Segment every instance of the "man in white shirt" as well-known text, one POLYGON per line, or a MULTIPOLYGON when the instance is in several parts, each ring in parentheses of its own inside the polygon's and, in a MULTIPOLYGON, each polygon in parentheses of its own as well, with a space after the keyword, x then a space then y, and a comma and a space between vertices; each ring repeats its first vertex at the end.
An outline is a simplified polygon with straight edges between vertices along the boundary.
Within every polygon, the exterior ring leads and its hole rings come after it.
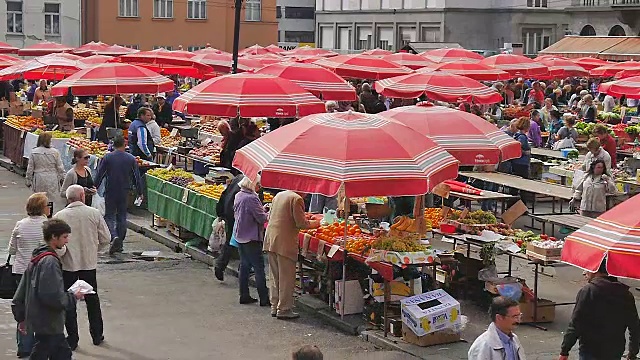
POLYGON ((602 101, 603 107, 603 111, 606 112, 612 112, 616 104, 614 97, 608 94, 604 97, 603 103, 602 101))
POLYGON ((150 121, 146 123, 146 126, 152 138, 155 145, 157 146, 160 144, 161 140, 161 132, 160 127, 157 123, 155 119, 155 114, 154 117, 150 121))
MULTIPOLYGON (((62 266, 65 290, 69 288, 78 280, 84 280, 92 286, 96 294, 86 295, 85 300, 87 307, 90 331, 94 345, 99 345, 104 341, 103 330, 103 324, 99 299, 97 292, 96 270, 99 251, 106 250, 111 240, 110 232, 104 219, 99 210, 85 205, 85 192, 83 187, 78 185, 71 185, 66 192, 66 198, 70 203, 66 208, 55 214, 53 218, 65 221, 70 226, 72 233, 66 246, 59 254, 62 266)), ((73 351, 77 347, 79 339, 76 311, 67 311, 65 325, 67 333, 67 341, 73 351)))

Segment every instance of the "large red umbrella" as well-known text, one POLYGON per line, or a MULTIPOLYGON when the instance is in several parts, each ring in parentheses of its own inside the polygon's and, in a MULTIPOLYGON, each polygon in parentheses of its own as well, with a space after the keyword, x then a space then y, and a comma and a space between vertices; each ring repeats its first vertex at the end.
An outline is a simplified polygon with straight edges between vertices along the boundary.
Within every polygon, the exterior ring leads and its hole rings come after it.
POLYGON ((617 63, 612 63, 596 68, 590 70, 589 74, 594 77, 603 77, 603 78, 615 76, 618 72, 625 70, 635 70, 640 69, 640 62, 636 61, 627 61, 623 62, 617 63))
POLYGON ((53 42, 47 41, 43 41, 43 42, 23 48, 18 51, 18 55, 23 56, 40 56, 57 53, 68 52, 72 51, 74 49, 68 46, 53 42))
POLYGON ((9 44, 2 42, 0 42, 0 53, 17 53, 19 49, 19 48, 13 46, 9 44))
POLYGON ((283 53, 284 55, 298 57, 329 57, 338 55, 338 53, 325 49, 320 48, 316 48, 308 46, 303 46, 294 49, 290 51, 283 53))
POLYGON ((622 79, 631 77, 640 76, 640 68, 636 69, 629 69, 618 72, 615 76, 616 79, 622 79))
POLYGON ((85 56, 89 56, 97 54, 100 50, 105 50, 111 46, 107 44, 102 42, 96 42, 92 41, 79 47, 73 50, 72 52, 77 55, 85 56))
POLYGON ((538 61, 542 64, 548 67, 549 74, 545 77, 540 78, 556 78, 577 77, 588 76, 589 72, 584 68, 578 65, 571 61, 563 59, 545 59, 538 61))
POLYGON ((539 62, 543 60, 553 60, 557 59, 568 60, 568 58, 562 56, 552 55, 541 55, 537 57, 533 60, 539 62))
MULTIPOLYGON (((231 54, 223 53, 210 53, 206 54, 199 54, 190 59, 208 65, 213 68, 213 71, 217 73, 230 73, 232 68, 232 64, 233 62, 231 54)), ((238 62, 238 71, 249 71, 255 68, 251 66, 247 66, 247 62, 245 58, 241 58, 238 62)), ((255 62, 255 66, 262 67, 262 63, 257 60, 248 62, 253 66, 255 62)))
POLYGON ((640 196, 636 195, 613 208, 565 238, 564 246, 562 252, 562 261, 566 262, 587 271, 596 272, 603 260, 607 258, 607 271, 611 276, 640 279, 640 219, 636 211, 640 205, 640 196))
POLYGON ((208 46, 207 47, 194 51, 193 53, 197 55, 204 54, 215 54, 224 53, 224 51, 219 50, 215 48, 208 46))
POLYGON ((413 71, 408 68, 386 60, 374 56, 360 55, 339 55, 334 57, 320 59, 314 62, 314 64, 327 68, 333 71, 337 74, 345 78, 371 79, 378 80, 401 75, 409 74, 413 71))
POLYGON ((257 44, 254 45, 246 48, 242 50, 240 50, 238 54, 241 56, 252 55, 254 55, 275 54, 271 50, 261 46, 257 44))
POLYGON ((629 98, 633 98, 635 99, 640 98, 640 76, 636 76, 615 81, 599 84, 599 91, 613 96, 619 97, 623 95, 629 98))
POLYGON ((388 50, 382 50, 384 49, 375 48, 377 49, 367 50, 363 52, 362 51, 362 55, 367 55, 371 56, 382 57, 393 54, 393 52, 388 50))
POLYGON ((51 92, 53 96, 65 96, 69 87, 74 95, 79 96, 113 94, 144 93, 154 93, 165 92, 173 90, 175 85, 173 81, 157 73, 142 67, 130 64, 113 62, 101 64, 79 71, 60 82, 52 88, 51 92))
POLYGON ((548 71, 546 66, 522 55, 508 54, 499 54, 484 59, 479 63, 503 70, 510 73, 513 76, 519 76, 532 77, 548 75, 548 71))
POLYGON ((264 48, 275 54, 281 54, 285 52, 285 50, 276 45, 272 44, 271 44, 264 48))
POLYGON ((471 102, 483 104, 488 104, 500 102, 503 98, 496 90, 482 84, 475 80, 462 76, 441 72, 433 72, 415 73, 382 80, 375 83, 375 88, 377 92, 392 98, 417 98, 424 94, 431 99, 440 101, 451 102, 471 102))
POLYGON ((453 74, 460 75, 479 81, 497 81, 508 80, 514 77, 507 72, 485 65, 479 63, 475 63, 463 61, 458 61, 456 62, 449 62, 437 64, 419 71, 422 72, 427 72, 435 70, 441 71, 453 74))
POLYGON ((57 56, 57 54, 51 54, 22 62, 18 64, 8 67, 0 71, 0 80, 12 80, 22 78, 29 80, 37 80, 41 79, 50 80, 60 80, 82 69, 85 65, 77 61, 68 59, 64 57, 57 56))
POLYGON ((416 54, 402 52, 404 53, 397 53, 389 55, 383 56, 382 59, 393 62, 402 66, 407 67, 411 69, 420 69, 434 64, 434 62, 416 54))
POLYGON ((114 56, 118 56, 135 53, 139 52, 138 50, 129 48, 115 44, 104 49, 96 52, 96 54, 101 55, 114 56))
POLYGON ((439 63, 443 62, 460 61, 476 62, 485 58, 483 56, 472 51, 461 48, 443 48, 427 51, 420 54, 420 55, 432 61, 439 63))
POLYGON ((473 114, 440 106, 434 106, 424 103, 417 106, 408 106, 395 108, 378 114, 396 120, 427 136, 457 159, 463 166, 492 165, 521 156, 521 144, 484 119, 473 114))
POLYGON ((269 75, 262 75, 247 73, 242 73, 222 76, 207 80, 196 86, 176 99, 173 104, 173 109, 183 113, 229 117, 286 117, 290 118, 304 116, 325 111, 324 103, 315 96, 294 83, 288 80, 269 75))
POLYGON ((115 58, 109 56, 103 55, 93 55, 86 57, 79 60, 78 61, 86 65, 91 66, 104 63, 113 61, 114 59, 115 58))
POLYGON ((602 66, 609 64, 611 64, 609 62, 601 59, 589 57, 581 57, 583 58, 571 59, 569 60, 573 62, 580 66, 581 66, 587 70, 589 70, 602 66))
POLYGON ((0 54, 0 69, 2 69, 15 65, 19 64, 22 60, 12 56, 0 54))
POLYGON ((401 196, 425 194, 442 181, 457 177, 458 164, 455 159, 430 139, 410 128, 395 121, 376 115, 351 112, 317 114, 305 117, 274 132, 269 133, 238 150, 234 159, 233 166, 252 179, 261 171, 261 184, 268 187, 334 196, 343 184, 347 197, 371 196, 376 195, 401 196))
POLYGON ((269 65, 255 72, 258 74, 264 74, 276 76, 289 80, 297 84, 301 87, 324 100, 347 101, 353 101, 357 98, 355 89, 347 82, 342 78, 331 71, 317 65, 297 62, 286 62, 269 65))
POLYGON ((132 63, 140 65, 161 73, 168 74, 176 74, 184 76, 197 77, 201 77, 205 74, 214 71, 211 67, 207 65, 186 57, 180 54, 175 55, 170 51, 148 51, 129 54, 118 57, 119 62, 132 63))
POLYGON ((172 50, 174 51, 169 51, 169 53, 171 56, 187 58, 192 58, 197 55, 195 53, 183 50, 172 50))

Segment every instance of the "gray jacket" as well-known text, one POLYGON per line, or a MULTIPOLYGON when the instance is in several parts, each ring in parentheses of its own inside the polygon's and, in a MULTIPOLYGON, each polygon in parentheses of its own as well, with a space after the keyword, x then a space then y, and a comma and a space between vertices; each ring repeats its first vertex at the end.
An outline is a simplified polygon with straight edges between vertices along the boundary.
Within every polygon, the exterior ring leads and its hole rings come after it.
POLYGON ((32 259, 23 276, 12 302, 12 311, 17 322, 26 322, 27 329, 37 334, 54 335, 64 334, 65 318, 65 311, 75 311, 76 301, 74 295, 66 291, 64 287, 61 263, 54 251, 49 246, 45 245, 34 250, 32 259))
MULTIPOLYGON (((468 352, 468 360, 506 360, 506 354, 504 346, 498 334, 494 323, 493 322, 489 325, 488 329, 475 340, 468 352)), ((526 360, 525 354, 517 336, 513 333, 513 342, 518 356, 518 360, 526 360)))
MULTIPOLYGON (((60 194, 62 198, 66 198, 66 190, 72 185, 73 185, 77 184, 78 180, 78 175, 76 171, 74 165, 66 174, 61 188, 61 192, 60 194)), ((87 167, 85 166, 86 171, 88 176, 92 176, 91 170, 87 167)))

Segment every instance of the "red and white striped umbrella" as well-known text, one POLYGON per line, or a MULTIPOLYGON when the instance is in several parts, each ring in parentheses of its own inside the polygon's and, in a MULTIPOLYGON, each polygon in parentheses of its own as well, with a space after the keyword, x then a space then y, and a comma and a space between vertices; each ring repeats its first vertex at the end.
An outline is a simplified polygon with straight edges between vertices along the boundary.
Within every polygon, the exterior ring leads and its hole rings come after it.
POLYGON ((62 57, 57 54, 49 54, 51 55, 41 56, 34 59, 28 60, 6 68, 0 71, 0 80, 11 80, 23 78, 26 80, 38 80, 42 79, 49 80, 60 80, 80 70, 85 67, 82 63, 62 57))
POLYGON ((382 50, 384 49, 375 48, 377 49, 367 50, 363 52, 362 51, 362 55, 374 56, 375 57, 382 57, 393 54, 393 52, 388 50, 382 50))
POLYGON ((202 78, 204 75, 214 71, 211 67, 207 65, 186 57, 182 54, 173 55, 171 51, 148 51, 129 54, 118 57, 118 60, 125 63, 130 63, 139 65, 160 73, 169 75, 174 74, 191 77, 202 78))
POLYGON ((636 76, 614 81, 600 84, 598 90, 603 93, 618 97, 624 95, 629 98, 633 98, 636 99, 640 98, 640 76, 636 76))
POLYGON ((172 80, 148 69, 130 64, 113 62, 98 65, 77 72, 54 86, 51 91, 53 96, 62 96, 67 94, 67 90, 71 88, 74 95, 78 96, 137 93, 154 93, 172 91, 175 85, 172 80))
POLYGON ((616 72, 615 78, 618 79, 622 79, 632 77, 640 76, 640 68, 636 69, 630 69, 621 71, 617 73, 616 72))
POLYGON ((241 73, 216 77, 203 82, 174 100, 173 109, 182 113, 228 117, 300 117, 325 111, 324 103, 316 97, 291 81, 273 76, 247 73, 241 73))
POLYGON ((640 279, 640 219, 636 211, 640 205, 640 196, 636 195, 613 208, 565 238, 562 254, 562 261, 566 262, 587 271, 596 272, 604 259, 607 259, 607 272, 612 276, 636 279, 640 279))
POLYGON ((104 49, 97 52, 95 53, 99 55, 114 56, 118 56, 135 53, 139 52, 138 50, 129 48, 115 44, 104 49))
POLYGON ((338 53, 325 49, 306 46, 302 46, 286 52, 282 54, 287 56, 300 57, 329 57, 338 55, 338 53))
POLYGON ((601 77, 605 78, 614 76, 621 71, 628 70, 636 70, 640 69, 640 62, 636 61, 626 61, 624 62, 616 63, 612 63, 590 70, 589 74, 594 77, 601 77))
POLYGON ((208 46, 207 47, 194 51, 193 53, 197 55, 204 54, 216 54, 225 53, 225 52, 215 48, 208 46))
POLYGON ((317 114, 305 117, 276 131, 267 134, 238 150, 232 165, 253 180, 260 171, 262 186, 334 196, 343 184, 347 197, 383 195, 392 196, 403 196, 425 194, 442 181, 457 177, 458 163, 452 156, 428 138, 412 129, 393 120, 377 115, 350 112, 317 114))
POLYGON ((546 66, 522 55, 508 54, 499 54, 484 59, 479 63, 503 70, 510 73, 513 76, 523 76, 532 77, 548 75, 548 71, 546 66))
POLYGON ((79 60, 78 61, 86 65, 91 66, 104 63, 113 61, 114 59, 113 57, 102 55, 92 55, 87 57, 86 57, 79 60))
POLYGON ((378 114, 393 119, 427 136, 457 159, 463 166, 492 165, 521 156, 521 144, 484 119, 473 114, 440 106, 435 106, 424 103, 417 106, 408 106, 395 108, 378 114))
POLYGON ((11 53, 17 53, 18 51, 20 49, 9 44, 2 42, 0 42, 0 54, 11 53))
POLYGON ((18 50, 18 55, 23 56, 40 56, 57 53, 67 52, 71 52, 74 48, 68 46, 53 42, 47 41, 43 41, 43 42, 26 47, 22 49, 18 50))
POLYGON ((297 62, 284 62, 266 66, 255 73, 277 76, 291 81, 308 91, 324 100, 347 101, 353 101, 357 98, 355 89, 347 82, 342 78, 331 71, 317 65, 297 62))
POLYGON ((22 62, 23 61, 13 56, 0 54, 0 69, 3 69, 12 66, 16 65, 22 62))
POLYGON ((455 62, 449 62, 437 64, 421 70, 418 72, 428 72, 436 70, 463 76, 479 81, 497 81, 508 80, 514 77, 508 73, 508 72, 478 63, 467 62, 463 61, 459 61, 455 62))
POLYGON ((587 76, 589 75, 589 71, 571 61, 563 59, 544 59, 539 61, 542 64, 548 66, 549 75, 540 77, 541 78, 548 78, 550 79, 555 78, 578 77, 587 76))
POLYGON ((246 48, 239 51, 238 53, 240 56, 253 55, 258 55, 273 54, 275 53, 268 49, 257 44, 254 45, 246 48))
POLYGON ((416 54, 403 52, 401 53, 397 53, 381 57, 382 59, 393 62, 402 66, 407 67, 411 69, 420 69, 434 64, 434 62, 416 54))
POLYGON ((581 57, 583 58, 571 59, 569 60, 571 61, 580 66, 581 66, 587 70, 591 70, 596 68, 610 64, 609 62, 601 59, 589 57, 581 57))
POLYGON ((314 64, 327 68, 333 71, 337 74, 345 78, 351 78, 379 80, 401 75, 409 74, 413 71, 408 68, 380 58, 374 56, 360 55, 339 55, 328 58, 320 59, 314 62, 314 64))
POLYGON ((111 46, 100 41, 96 42, 92 41, 73 50, 72 52, 77 55, 85 56, 89 56, 97 54, 100 50, 105 50, 111 46))
MULTIPOLYGON (((213 68, 213 72, 225 74, 231 72, 233 60, 231 54, 223 53, 209 53, 207 54, 201 54, 194 56, 191 60, 199 62, 208 65, 213 68)), ((238 62, 238 71, 242 72, 246 71, 250 71, 255 68, 252 66, 248 66, 246 59, 240 58, 238 62)), ((258 60, 253 61, 248 61, 249 65, 255 65, 259 68, 263 66, 258 60)))
POLYGON ((439 63, 446 62, 459 61, 476 62, 484 59, 483 56, 472 51, 461 48, 442 48, 428 51, 418 54, 432 61, 439 63))
POLYGON ((192 58, 197 55, 195 53, 183 50, 171 50, 173 51, 169 51, 169 53, 171 56, 187 58, 192 58))
POLYGON ((375 83, 375 88, 377 92, 392 98, 417 98, 424 94, 430 99, 439 101, 452 102, 472 102, 482 104, 488 104, 500 102, 503 98, 496 90, 486 86, 475 80, 463 76, 441 72, 431 72, 415 73, 382 80, 375 83))
POLYGON ((570 60, 567 58, 562 56, 552 55, 542 55, 537 57, 533 60, 539 62, 543 60, 557 60, 555 59, 570 60))
POLYGON ((271 44, 264 48, 275 54, 281 54, 285 52, 285 50, 276 45, 272 44, 271 44))

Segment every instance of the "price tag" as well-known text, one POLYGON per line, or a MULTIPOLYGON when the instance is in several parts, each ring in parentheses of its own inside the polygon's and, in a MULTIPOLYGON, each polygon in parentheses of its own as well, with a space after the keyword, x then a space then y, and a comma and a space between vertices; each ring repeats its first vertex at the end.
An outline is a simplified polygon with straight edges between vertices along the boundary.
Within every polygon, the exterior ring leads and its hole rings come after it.
POLYGON ((339 246, 337 245, 332 245, 327 255, 330 258, 332 258, 336 253, 339 249, 339 246))
POLYGON ((182 200, 183 203, 186 203, 188 199, 189 191, 187 188, 185 188, 183 193, 182 200))
POLYGON ((170 134, 171 137, 175 137, 178 133, 178 129, 177 128, 173 128, 170 134))
POLYGON ((52 129, 52 131, 55 131, 58 127, 58 125, 55 125, 52 129))
POLYGON ((22 132, 21 130, 21 138, 24 138, 26 134, 27 133, 23 130, 22 132))
POLYGON ((91 127, 86 127, 86 138, 90 140, 91 140, 92 131, 91 127))

